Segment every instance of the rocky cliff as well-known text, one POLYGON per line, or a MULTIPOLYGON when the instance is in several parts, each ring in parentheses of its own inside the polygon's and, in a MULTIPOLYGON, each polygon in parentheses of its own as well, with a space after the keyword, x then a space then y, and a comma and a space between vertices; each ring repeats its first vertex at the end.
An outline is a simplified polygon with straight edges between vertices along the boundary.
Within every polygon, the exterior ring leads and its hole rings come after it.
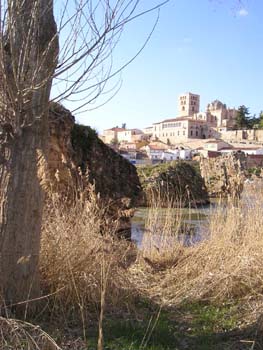
POLYGON ((241 152, 232 153, 224 155, 214 158, 200 158, 200 164, 201 174, 204 180, 210 196, 221 197, 225 197, 229 196, 234 198, 238 198, 243 190, 243 186, 246 176, 247 160, 245 154, 241 152))
POLYGON ((140 203, 142 191, 136 169, 133 165, 110 148, 103 143, 97 136, 95 131, 88 127, 76 124, 74 118, 70 112, 60 105, 56 104, 52 104, 50 111, 50 136, 47 171, 45 173, 44 182, 44 187, 48 193, 58 193, 67 197, 77 196, 91 185, 93 185, 100 201, 101 205, 107 206, 107 215, 119 222, 119 230, 124 230, 129 228, 130 224, 130 218, 133 214, 133 208, 140 203))
POLYGON ((139 168, 138 171, 144 192, 144 205, 156 204, 164 207, 172 205, 182 207, 189 206, 194 206, 208 203, 208 194, 206 190, 204 181, 199 172, 199 167, 197 163, 180 161, 180 162, 165 163, 153 166, 147 166, 139 168))

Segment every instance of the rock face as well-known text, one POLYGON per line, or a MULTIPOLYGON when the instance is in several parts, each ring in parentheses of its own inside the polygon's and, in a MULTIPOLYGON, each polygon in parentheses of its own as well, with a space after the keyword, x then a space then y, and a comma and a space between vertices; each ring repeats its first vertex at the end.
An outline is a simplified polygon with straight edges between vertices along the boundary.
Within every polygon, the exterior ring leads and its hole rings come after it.
POLYGON ((133 208, 140 203, 142 196, 142 191, 136 169, 133 165, 102 142, 97 136, 95 131, 88 127, 76 124, 74 118, 69 111, 57 104, 53 104, 50 111, 50 137, 47 172, 44 178, 44 186, 47 192, 58 193, 61 195, 70 196, 70 194, 77 195, 90 185, 93 185, 101 203, 108 207, 106 214, 117 221, 119 231, 125 230, 130 227, 130 219, 133 214, 133 208))
POLYGON ((198 164, 191 164, 188 162, 174 162, 139 168, 138 170, 144 193, 144 205, 148 205, 152 204, 165 207, 170 205, 182 207, 189 206, 189 205, 194 206, 208 203, 208 194, 206 190, 204 181, 201 176, 198 170, 198 164))
POLYGON ((71 132, 74 126, 75 122, 74 118, 69 111, 58 104, 52 104, 50 110, 49 116, 50 122, 50 136, 48 154, 48 161, 47 170, 45 174, 45 189, 48 194, 57 193, 66 195, 72 191, 77 189, 78 183, 82 179, 78 170, 78 166, 74 160, 74 151, 71 142, 71 132))
POLYGON ((225 197, 229 196, 235 198, 239 198, 242 191, 245 178, 245 171, 247 167, 246 161, 247 162, 245 154, 241 152, 233 153, 214 158, 200 158, 200 164, 201 174, 204 179, 207 188, 210 196, 219 197, 225 197))

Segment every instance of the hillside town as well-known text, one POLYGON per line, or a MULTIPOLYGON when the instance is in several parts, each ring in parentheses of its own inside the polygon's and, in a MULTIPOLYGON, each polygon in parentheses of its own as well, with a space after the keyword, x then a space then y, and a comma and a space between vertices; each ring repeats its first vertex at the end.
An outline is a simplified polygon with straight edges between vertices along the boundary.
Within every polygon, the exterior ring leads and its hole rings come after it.
POLYGON ((218 100, 209 103, 205 111, 200 111, 200 95, 188 92, 179 96, 178 101, 178 115, 174 118, 167 118, 142 129, 127 129, 125 124, 104 131, 101 139, 107 144, 133 163, 139 165, 156 163, 182 159, 183 160, 189 160, 195 157, 200 156, 211 158, 216 157, 222 154, 237 152, 244 152, 251 161, 252 165, 257 165, 259 166, 263 164, 263 130, 257 129, 238 129, 236 126, 237 110, 234 108, 228 108, 225 104, 218 100))

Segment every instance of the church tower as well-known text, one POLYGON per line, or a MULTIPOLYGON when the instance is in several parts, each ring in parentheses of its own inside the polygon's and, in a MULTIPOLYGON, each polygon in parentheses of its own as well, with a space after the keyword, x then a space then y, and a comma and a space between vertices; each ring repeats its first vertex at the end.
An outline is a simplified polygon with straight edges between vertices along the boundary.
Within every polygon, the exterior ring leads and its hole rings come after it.
POLYGON ((199 113, 200 105, 200 95, 189 93, 191 92, 189 92, 179 96, 178 105, 179 118, 180 117, 192 117, 195 113, 199 113))

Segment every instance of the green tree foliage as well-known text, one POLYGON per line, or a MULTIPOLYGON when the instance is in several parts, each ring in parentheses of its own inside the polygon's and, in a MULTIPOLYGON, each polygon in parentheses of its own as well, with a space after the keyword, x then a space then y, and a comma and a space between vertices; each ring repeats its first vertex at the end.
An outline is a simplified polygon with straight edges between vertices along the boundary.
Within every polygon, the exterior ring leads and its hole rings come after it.
POLYGON ((238 108, 236 120, 236 126, 238 129, 249 128, 251 127, 250 123, 249 110, 245 105, 243 105, 238 108))
POLYGON ((113 138, 110 142, 111 145, 118 146, 119 144, 118 139, 117 138, 113 138))
POLYGON ((263 111, 260 112, 258 117, 256 117, 256 115, 251 116, 249 112, 249 108, 243 105, 238 108, 236 122, 236 128, 239 129, 263 129, 263 111))
POLYGON ((263 111, 261 111, 259 115, 258 124, 258 128, 263 129, 263 111))

